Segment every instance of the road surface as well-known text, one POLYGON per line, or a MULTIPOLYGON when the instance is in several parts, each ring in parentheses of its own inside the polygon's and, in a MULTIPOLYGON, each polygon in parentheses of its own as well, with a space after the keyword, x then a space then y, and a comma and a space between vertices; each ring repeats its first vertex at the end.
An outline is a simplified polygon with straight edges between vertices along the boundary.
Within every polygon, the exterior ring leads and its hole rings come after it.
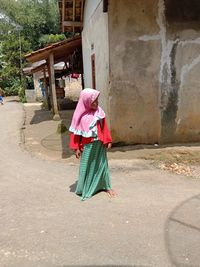
POLYGON ((82 202, 74 193, 76 178, 78 174, 78 164, 73 164, 44 160, 35 157, 23 149, 21 133, 25 114, 22 104, 14 101, 8 101, 0 109, 0 198, 0 267, 46 267, 105 266, 142 267, 200 266, 200 255, 199 251, 200 243, 200 180, 172 174, 156 169, 147 162, 140 160, 125 160, 117 159, 109 161, 113 186, 118 193, 118 197, 110 200, 105 193, 99 193, 89 200, 82 202))

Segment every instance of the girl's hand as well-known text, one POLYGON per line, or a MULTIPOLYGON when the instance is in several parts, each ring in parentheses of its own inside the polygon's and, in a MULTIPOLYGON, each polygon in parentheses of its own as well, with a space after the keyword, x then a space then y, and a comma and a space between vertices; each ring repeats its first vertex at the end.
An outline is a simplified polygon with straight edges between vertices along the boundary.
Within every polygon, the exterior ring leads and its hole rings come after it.
POLYGON ((108 143, 107 146, 108 150, 109 149, 112 147, 112 143, 108 143))
POLYGON ((79 159, 81 155, 81 151, 78 149, 77 149, 75 154, 77 159, 79 159))

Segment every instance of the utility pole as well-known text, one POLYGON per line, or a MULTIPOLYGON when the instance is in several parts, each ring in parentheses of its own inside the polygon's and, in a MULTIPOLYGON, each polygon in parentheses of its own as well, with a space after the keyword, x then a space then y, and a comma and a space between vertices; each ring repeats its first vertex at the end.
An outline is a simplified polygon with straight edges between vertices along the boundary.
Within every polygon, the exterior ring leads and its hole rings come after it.
POLYGON ((22 52, 21 37, 21 29, 17 32, 19 32, 19 45, 20 59, 20 69, 21 81, 21 83, 23 79, 22 68, 22 52))
POLYGON ((23 28, 22 26, 18 25, 17 24, 16 29, 18 32, 19 45, 19 49, 20 63, 19 61, 20 65, 20 71, 21 83, 23 83, 23 79, 22 68, 22 49, 21 36, 21 32, 23 28))

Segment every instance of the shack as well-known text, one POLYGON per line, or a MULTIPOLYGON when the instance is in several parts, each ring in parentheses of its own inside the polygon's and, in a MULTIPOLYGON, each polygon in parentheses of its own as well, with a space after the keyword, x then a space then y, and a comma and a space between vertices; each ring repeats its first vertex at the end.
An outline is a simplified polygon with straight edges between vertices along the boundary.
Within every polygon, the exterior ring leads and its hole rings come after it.
MULTIPOLYGON (((73 38, 50 45, 46 47, 30 53, 25 56, 26 60, 31 63, 43 62, 42 64, 32 69, 33 72, 37 72, 42 70, 44 75, 43 76, 46 95, 48 102, 50 98, 50 104, 53 110, 54 114, 54 120, 59 120, 60 118, 58 110, 58 100, 57 102, 58 89, 56 92, 55 72, 54 68, 55 64, 61 62, 65 62, 65 67, 62 71, 60 75, 75 73, 83 75, 82 58, 82 53, 81 38, 82 37, 78 36, 73 38), (48 73, 48 83, 47 80, 46 73, 48 73)), ((59 78, 59 72, 57 76, 59 78)))

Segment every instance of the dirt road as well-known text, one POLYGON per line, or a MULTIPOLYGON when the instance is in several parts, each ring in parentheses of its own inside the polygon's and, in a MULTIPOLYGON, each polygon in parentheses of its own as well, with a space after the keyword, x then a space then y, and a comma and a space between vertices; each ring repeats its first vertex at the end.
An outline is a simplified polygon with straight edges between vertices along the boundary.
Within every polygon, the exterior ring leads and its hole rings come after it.
POLYGON ((199 204, 200 180, 172 174, 156 169, 146 161, 134 159, 130 160, 117 158, 109 160, 113 186, 118 191, 118 198, 110 199, 103 192, 96 195, 88 201, 82 202, 74 193, 76 179, 78 172, 78 163, 55 162, 37 158, 22 149, 20 145, 21 141, 20 130, 23 124, 25 113, 22 105, 16 102, 8 102, 0 108, 0 148, 0 230, 0 267, 51 267, 84 266, 150 266, 154 267, 189 266, 200 266, 200 256, 199 252, 200 242, 200 219, 199 204))

